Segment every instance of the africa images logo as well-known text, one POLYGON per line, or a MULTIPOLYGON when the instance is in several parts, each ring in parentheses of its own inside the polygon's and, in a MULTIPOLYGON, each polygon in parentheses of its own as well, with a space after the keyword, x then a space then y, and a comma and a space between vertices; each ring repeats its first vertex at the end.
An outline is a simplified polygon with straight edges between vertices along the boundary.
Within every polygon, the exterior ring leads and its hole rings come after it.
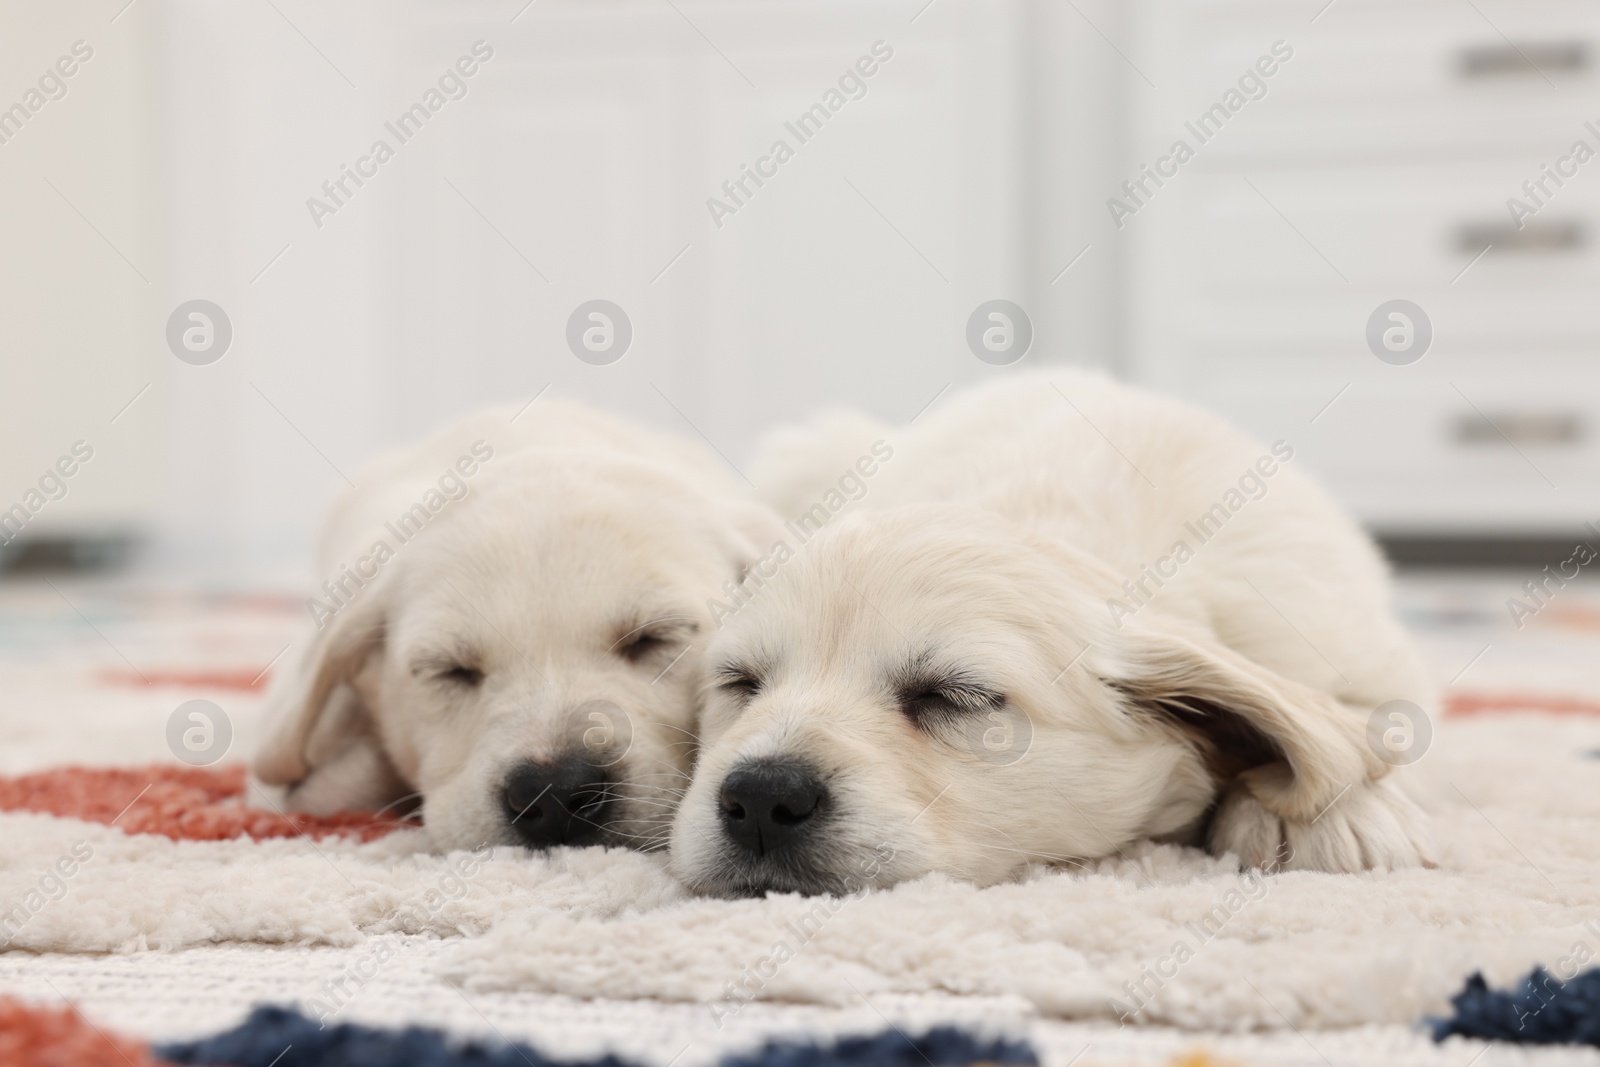
POLYGON ((450 101, 464 98, 469 92, 468 82, 494 55, 494 48, 481 39, 471 46, 470 55, 461 55, 419 99, 392 121, 384 122, 384 128, 395 141, 392 146, 387 138, 380 137, 371 144, 367 153, 357 158, 352 166, 341 163, 339 174, 322 184, 323 197, 313 196, 307 198, 306 205, 316 229, 322 228, 324 217, 337 214, 369 180, 378 175, 380 167, 396 157, 399 149, 420 133, 424 125, 450 101))
POLYGON ((775 139, 767 153, 757 158, 753 166, 741 163, 739 173, 721 184, 722 197, 709 197, 706 202, 709 214, 718 229, 722 228, 725 218, 737 214, 766 182, 778 175, 780 167, 795 157, 797 147, 813 139, 849 101, 863 99, 868 93, 868 81, 895 55, 892 46, 880 39, 871 46, 870 55, 863 55, 837 79, 836 87, 827 88, 819 103, 813 104, 793 120, 784 122, 784 129, 794 138, 794 145, 782 137, 775 139))

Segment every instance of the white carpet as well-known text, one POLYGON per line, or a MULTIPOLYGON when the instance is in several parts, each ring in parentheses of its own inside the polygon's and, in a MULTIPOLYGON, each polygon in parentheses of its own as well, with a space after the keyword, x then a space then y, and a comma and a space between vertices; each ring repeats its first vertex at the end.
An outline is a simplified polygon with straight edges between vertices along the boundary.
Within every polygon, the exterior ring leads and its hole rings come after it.
MULTIPOLYGON (((1582 937, 1600 955, 1600 882, 1600 717, 1490 714, 1442 721, 1423 765, 1435 780, 1442 859, 1440 870, 1357 876, 1295 874, 1251 881, 1194 851, 1145 845, 1090 872, 1040 872, 1026 882, 979 891, 934 877, 815 913, 816 902, 792 897, 736 902, 686 900, 651 856, 578 850, 540 859, 506 850, 458 882, 446 857, 413 856, 406 833, 361 846, 338 841, 176 842, 41 815, 0 814, 0 906, 24 892, 77 840, 95 850, 60 898, 31 918, 0 963, 5 990, 81 1001, 95 1021, 149 1037, 192 1036, 233 1022, 252 1001, 328 1003, 327 980, 374 969, 338 1016, 378 1022, 425 1020, 466 1032, 503 1032, 557 1051, 593 1051, 600 1043, 654 1064, 705 1062, 764 1033, 879 1029, 886 1015, 904 1027, 953 1020, 1028 1032, 1055 1065, 1093 1046, 1082 1062, 1156 1062, 1199 1043, 1249 1062, 1397 1061, 1465 1066, 1482 1047, 1460 1041, 1432 1047, 1414 1028, 1477 968, 1504 982, 1539 961, 1555 967, 1582 937), (1134 1027, 1118 1029, 1110 1002, 1141 1003, 1123 984, 1143 981, 1148 1000, 1134 1027), (1220 903, 1224 920, 1208 940, 1193 926, 1220 903), (761 998, 746 1008, 727 998, 730 981, 761 998), (808 912, 814 937, 796 926, 808 912)), ((156 641, 133 614, 96 619, 105 639, 64 629, 61 646, 0 660, 0 758, 9 773, 67 761, 121 765, 159 757, 167 712, 191 692, 130 690, 113 711, 85 664, 126 669, 122 654, 149 669, 153 657, 265 663, 294 629, 270 625, 270 612, 230 626, 174 623, 156 641)), ((1587 615, 1511 633, 1495 584, 1430 582, 1408 585, 1406 603, 1445 682, 1464 669, 1455 688, 1591 696, 1600 692, 1587 615)), ((1478 1062, 1600 1062, 1595 1051, 1494 1049, 1478 1062)), ((37 588, 0 603, 15 615, 48 610, 37 588)), ((254 701, 216 694, 248 738, 254 701)), ((1594 608, 1594 595, 1567 590, 1567 605, 1594 608)))

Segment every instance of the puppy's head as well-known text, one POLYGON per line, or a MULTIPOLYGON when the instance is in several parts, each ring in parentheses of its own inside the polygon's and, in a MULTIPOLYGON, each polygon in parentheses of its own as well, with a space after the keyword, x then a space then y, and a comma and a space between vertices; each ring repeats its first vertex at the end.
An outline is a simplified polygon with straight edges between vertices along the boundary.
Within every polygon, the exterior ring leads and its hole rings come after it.
POLYGON ((711 641, 700 761, 673 828, 673 868, 692 888, 722 895, 774 890, 843 893, 940 870, 986 885, 1012 875, 1029 862, 1100 857, 1143 835, 1188 838, 1199 830, 1220 782, 1246 768, 1286 760, 1300 772, 1338 776, 1344 769, 1319 763, 1322 741, 1294 722, 1292 699, 1267 674, 1200 638, 1127 624, 1119 628, 1105 605, 1119 583, 1104 565, 1000 518, 962 509, 919 507, 850 516, 824 529, 772 577, 711 641))
POLYGON ((608 844, 653 847, 663 844, 672 808, 687 781, 710 597, 756 555, 773 520, 754 506, 699 491, 664 467, 607 456, 542 451, 507 457, 479 477, 468 494, 404 541, 406 528, 388 524, 350 569, 365 576, 273 693, 278 728, 255 762, 263 781, 291 786, 289 802, 305 811, 378 806, 419 793, 424 823, 438 846, 608 844))

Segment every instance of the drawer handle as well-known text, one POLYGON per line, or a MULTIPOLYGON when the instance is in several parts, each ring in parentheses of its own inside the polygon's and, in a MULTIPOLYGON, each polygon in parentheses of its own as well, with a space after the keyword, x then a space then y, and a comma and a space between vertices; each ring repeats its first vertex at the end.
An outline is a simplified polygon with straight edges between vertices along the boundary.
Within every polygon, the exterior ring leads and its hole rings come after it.
POLYGON ((1491 416, 1475 413, 1460 415, 1454 425, 1454 438, 1457 444, 1468 446, 1535 447, 1576 447, 1582 443, 1586 435, 1583 415, 1572 412, 1524 412, 1505 412, 1491 416))
POLYGON ((1555 42, 1532 42, 1519 45, 1500 44, 1469 47, 1461 50, 1459 66, 1461 76, 1466 79, 1479 79, 1510 76, 1536 76, 1542 72, 1582 72, 1588 68, 1589 59, 1587 44, 1579 41, 1559 41, 1555 42))
POLYGON ((1465 224, 1459 228, 1456 241, 1458 251, 1469 254, 1479 254, 1490 244, 1498 252, 1556 253, 1581 250, 1587 244, 1587 235, 1582 222, 1569 220, 1545 222, 1526 221, 1520 229, 1514 223, 1504 222, 1465 224))

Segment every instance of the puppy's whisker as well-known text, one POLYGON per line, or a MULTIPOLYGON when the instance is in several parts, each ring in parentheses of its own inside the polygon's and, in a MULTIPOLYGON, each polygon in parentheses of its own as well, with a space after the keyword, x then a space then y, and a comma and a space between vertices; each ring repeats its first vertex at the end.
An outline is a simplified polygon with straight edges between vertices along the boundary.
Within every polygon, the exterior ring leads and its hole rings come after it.
POLYGON ((648 845, 658 843, 666 839, 662 833, 626 833, 613 827, 608 831, 612 837, 626 843, 640 842, 648 845))
POLYGON ((1080 867, 1085 870, 1091 870, 1089 866, 1076 858, 1031 850, 1020 847, 1020 843, 1001 827, 985 823, 978 823, 981 829, 1000 835, 1017 847, 1009 848, 980 841, 974 842, 986 850, 1018 854, 1053 863, 1064 863, 1080 867))
MULTIPOLYGON (((658 757, 648 756, 639 757, 645 762, 652 763, 669 769, 674 775, 686 778, 690 777, 689 773, 677 764, 669 762, 658 757)), ((671 747, 675 743, 670 743, 667 747, 671 747)))
POLYGON ((690 743, 703 745, 704 742, 698 734, 691 730, 671 724, 661 723, 664 728, 688 735, 693 740, 690 742, 678 742, 678 744, 683 744, 690 743))
POLYGON ((1066 864, 1086 870, 1092 870, 1091 866, 1084 862, 1073 857, 1018 848, 1013 848, 982 842, 974 842, 978 847, 988 851, 994 851, 1025 856, 1038 861, 1066 864))
POLYGON ((996 825, 980 822, 974 824, 981 829, 989 831, 1004 837, 1014 846, 1018 846, 1017 850, 1022 851, 1019 842, 1002 828, 996 825))
POLYGON ((410 793, 400 797, 372 813, 374 818, 381 817, 393 809, 412 800, 419 800, 423 799, 423 793, 419 791, 410 793))
POLYGON ((691 776, 687 773, 677 769, 665 761, 652 759, 647 762, 655 764, 667 772, 670 778, 675 779, 680 779, 684 781, 692 781, 691 776))
POLYGON ((1039 852, 1020 847, 1020 843, 1000 826, 984 823, 976 823, 978 827, 1003 837, 1016 847, 1009 848, 981 841, 974 841, 978 846, 987 850, 1021 855, 1047 862, 1068 864, 1087 870, 1091 869, 1087 864, 1073 857, 1039 852))

